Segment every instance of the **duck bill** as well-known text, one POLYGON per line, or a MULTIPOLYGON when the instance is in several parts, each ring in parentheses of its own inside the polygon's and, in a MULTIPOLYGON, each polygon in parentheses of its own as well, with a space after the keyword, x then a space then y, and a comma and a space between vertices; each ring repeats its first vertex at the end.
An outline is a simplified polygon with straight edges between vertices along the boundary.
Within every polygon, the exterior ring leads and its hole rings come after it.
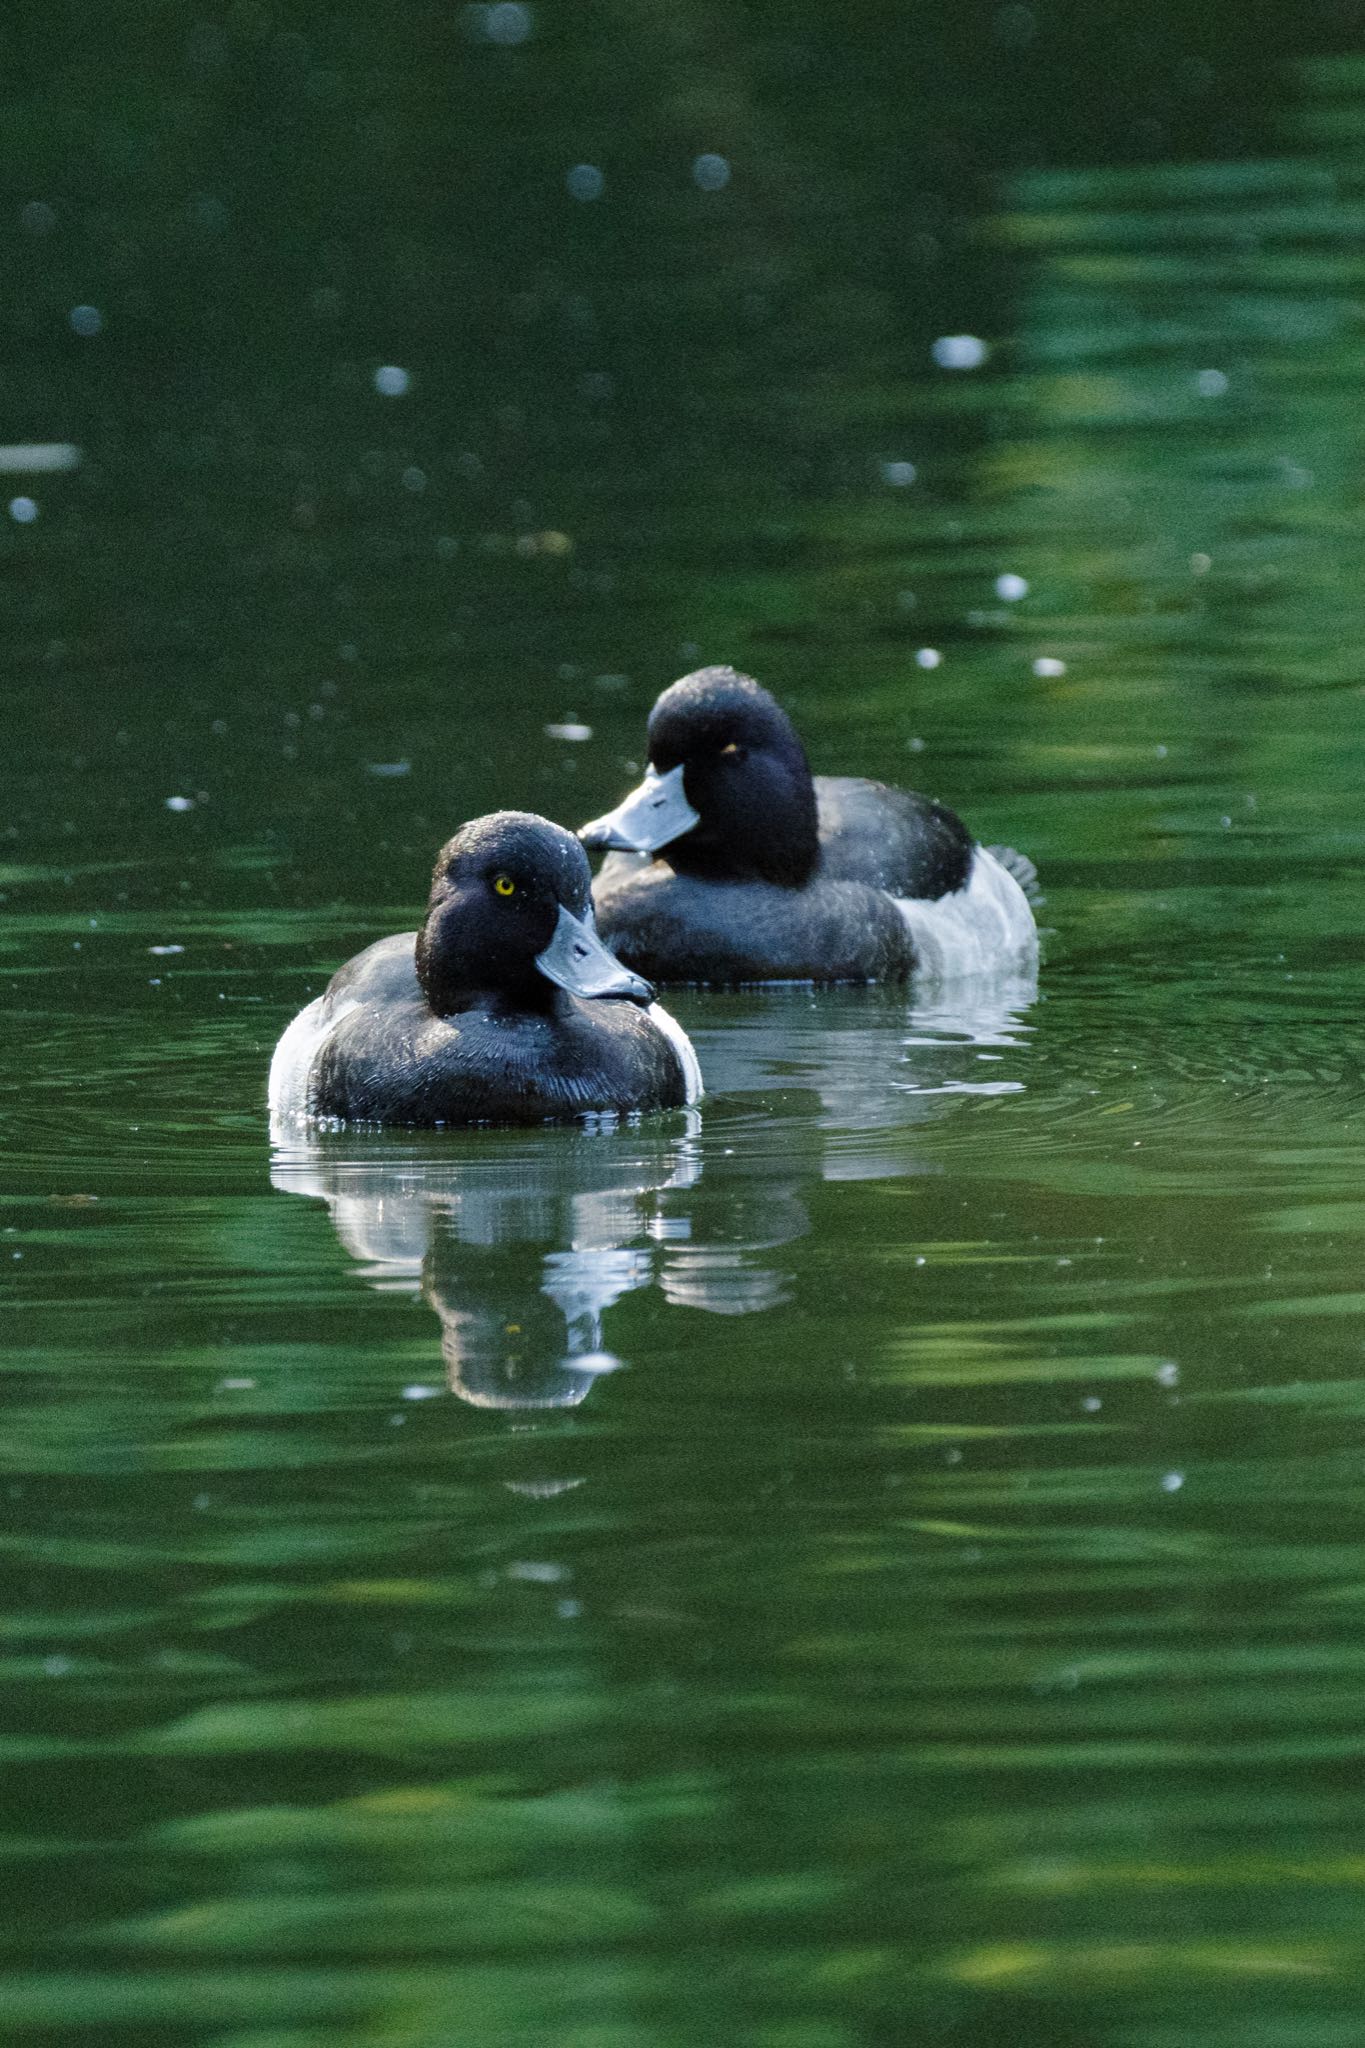
POLYGON ((579 828, 578 837, 590 849, 652 853, 692 830, 699 822, 699 815, 688 801, 683 787, 683 769, 681 765, 660 776, 651 769, 642 783, 613 810, 579 828))
POLYGON ((655 995, 652 985, 625 967, 605 946, 588 923, 579 919, 561 905, 554 933, 547 947, 536 958, 540 973, 572 995, 588 1000, 616 998, 649 1005, 655 995))

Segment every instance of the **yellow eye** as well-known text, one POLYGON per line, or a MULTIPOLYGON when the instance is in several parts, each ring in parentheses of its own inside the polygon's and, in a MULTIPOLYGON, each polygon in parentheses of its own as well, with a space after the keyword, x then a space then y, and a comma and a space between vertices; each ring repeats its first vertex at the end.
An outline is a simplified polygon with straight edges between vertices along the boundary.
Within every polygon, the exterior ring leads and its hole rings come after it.
POLYGON ((733 757, 739 755, 742 751, 740 744, 731 742, 724 746, 721 750, 722 756, 728 756, 733 757))
POLYGON ((512 878, 503 873, 494 878, 494 890, 502 897, 511 897, 516 891, 516 885, 512 878))

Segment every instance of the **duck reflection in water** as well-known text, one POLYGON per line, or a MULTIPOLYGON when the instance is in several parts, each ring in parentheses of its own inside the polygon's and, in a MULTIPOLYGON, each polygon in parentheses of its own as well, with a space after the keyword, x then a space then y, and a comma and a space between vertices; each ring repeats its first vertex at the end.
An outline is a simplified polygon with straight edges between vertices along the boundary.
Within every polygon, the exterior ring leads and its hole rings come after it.
POLYGON ((294 1138, 278 1145, 271 1168, 276 1188, 326 1200, 337 1235, 366 1280, 378 1290, 418 1292, 441 1320, 441 1349, 450 1391, 474 1406, 520 1412, 574 1407, 623 1360, 606 1345, 602 1319, 626 1294, 657 1284, 668 1301, 728 1315, 769 1307, 787 1298, 787 1277, 751 1263, 751 1254, 805 1234, 809 1217, 792 1187, 747 1188, 709 1220, 719 1232, 704 1248, 696 1244, 687 1197, 702 1173, 696 1115, 690 1112, 686 1130, 667 1137, 638 1130, 478 1136, 442 1146, 440 1157, 368 1133, 361 1145, 342 1137, 294 1138))
POLYGON ((450 1390, 470 1405, 524 1414, 575 1407, 624 1360, 608 1344, 603 1321, 626 1295, 653 1287, 670 1306, 734 1316, 774 1309, 790 1299, 792 1262, 775 1255, 811 1229, 806 1194, 818 1182, 876 1179, 924 1173, 921 1127, 947 1113, 956 1097, 1022 1086, 1006 1062, 1035 991, 1032 980, 1013 977, 987 986, 928 992, 909 1008, 896 992, 869 990, 809 998, 792 991, 735 995, 689 1019, 712 1077, 705 1141, 698 1111, 661 1126, 456 1133, 278 1133, 271 1178, 280 1189, 326 1200, 337 1235, 370 1286, 420 1294, 441 1322, 441 1349, 450 1390))

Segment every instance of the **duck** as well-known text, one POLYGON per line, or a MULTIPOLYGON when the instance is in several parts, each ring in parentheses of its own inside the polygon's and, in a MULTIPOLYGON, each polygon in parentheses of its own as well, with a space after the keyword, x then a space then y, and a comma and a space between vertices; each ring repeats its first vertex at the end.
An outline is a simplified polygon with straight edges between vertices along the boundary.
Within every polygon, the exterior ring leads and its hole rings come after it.
POLYGON ((324 992, 290 1022, 274 1050, 268 1081, 269 1110, 276 1127, 306 1122, 423 1125, 522 1125, 686 1107, 701 1094, 701 1074, 691 1043, 643 978, 611 955, 594 929, 590 864, 574 834, 532 813, 504 810, 468 822, 439 850, 422 928, 381 939, 338 968, 324 992))
POLYGON ((681 677, 658 696, 647 724, 648 773, 618 806, 578 830, 585 847, 608 852, 593 888, 602 939, 625 964, 655 981, 729 986, 776 981, 819 983, 936 979, 1028 970, 1037 957, 1037 929, 1030 900, 1038 888, 1033 863, 1013 849, 981 846, 954 812, 928 796, 859 778, 812 776, 805 749, 785 709, 757 681, 729 666, 709 666, 681 677))

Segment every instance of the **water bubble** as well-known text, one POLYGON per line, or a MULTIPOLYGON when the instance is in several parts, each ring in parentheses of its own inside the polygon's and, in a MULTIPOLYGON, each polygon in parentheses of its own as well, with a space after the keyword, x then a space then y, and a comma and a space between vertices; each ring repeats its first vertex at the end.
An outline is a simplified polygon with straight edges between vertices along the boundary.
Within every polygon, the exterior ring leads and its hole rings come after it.
POLYGON ((570 196, 581 202, 591 202, 601 197, 605 189, 606 182, 604 174, 597 166, 583 163, 573 166, 566 175, 565 184, 570 196))
POLYGON ((1004 602, 1017 602, 1028 595, 1030 585, 1024 577, 1013 573, 1005 573, 996 577, 994 587, 996 596, 1004 602))
POLYGON ((104 333, 104 316, 98 306, 73 306, 68 317, 71 323, 71 333, 80 335, 83 340, 88 340, 90 336, 104 333))
POLYGON ((917 475, 916 465, 911 462, 902 460, 882 462, 881 473, 883 481, 889 485, 898 488, 904 488, 914 483, 917 475))
POLYGON ((12 519, 22 525, 32 524, 39 517, 39 506, 30 496, 17 496, 9 501, 9 512, 12 519))
POLYGON ((1198 552, 1191 555, 1189 559, 1189 566, 1193 576, 1202 576, 1208 574, 1212 566, 1212 557, 1206 553, 1198 552))
POLYGON ((400 397, 407 394, 411 385, 411 374, 405 369, 396 365, 383 365, 374 372, 374 389, 381 395, 388 397, 400 397))
POLYGON ((591 740, 593 733, 592 727, 573 718, 560 722, 546 724, 543 729, 546 736, 566 742, 581 743, 591 740))
POLYGON ((935 670, 941 665, 943 658, 942 654, 939 650, 929 647, 925 647, 918 650, 915 656, 916 663, 923 670, 935 670))
POLYGON ((173 795, 164 799, 164 807, 175 813, 183 813, 194 809, 194 799, 184 795, 173 795))
POLYGON ((931 346, 931 355, 934 363, 943 370, 968 371, 981 367, 989 356, 989 345, 978 337, 968 334, 958 334, 938 338, 931 346))
POLYGON ((1177 1471, 1171 1471, 1162 1475, 1160 1483, 1162 1490, 1168 1493, 1173 1493, 1179 1491, 1185 1483, 1185 1475, 1177 1471))
POLYGON ((499 4, 468 5, 464 10, 465 23, 471 33, 497 46, 510 48, 520 46, 529 40, 534 30, 534 12, 532 8, 515 0, 499 0, 499 4))
POLYGON ((692 165, 692 179, 699 189, 705 192, 716 192, 724 189, 731 181, 731 167, 726 158, 719 154, 707 152, 697 156, 692 165))
POLYGON ((1194 380, 1196 389, 1202 397, 1219 397, 1225 394, 1229 387, 1229 378, 1220 370, 1211 368, 1199 371, 1194 380))
POLYGON ((1032 674, 1041 678, 1057 678, 1066 674, 1066 663, 1055 657, 1042 656, 1035 659, 1032 664, 1032 674))
POLYGON ((413 1383, 402 1388, 402 1399, 409 1401, 422 1401, 438 1397, 446 1389, 436 1385, 421 1383, 413 1383))

